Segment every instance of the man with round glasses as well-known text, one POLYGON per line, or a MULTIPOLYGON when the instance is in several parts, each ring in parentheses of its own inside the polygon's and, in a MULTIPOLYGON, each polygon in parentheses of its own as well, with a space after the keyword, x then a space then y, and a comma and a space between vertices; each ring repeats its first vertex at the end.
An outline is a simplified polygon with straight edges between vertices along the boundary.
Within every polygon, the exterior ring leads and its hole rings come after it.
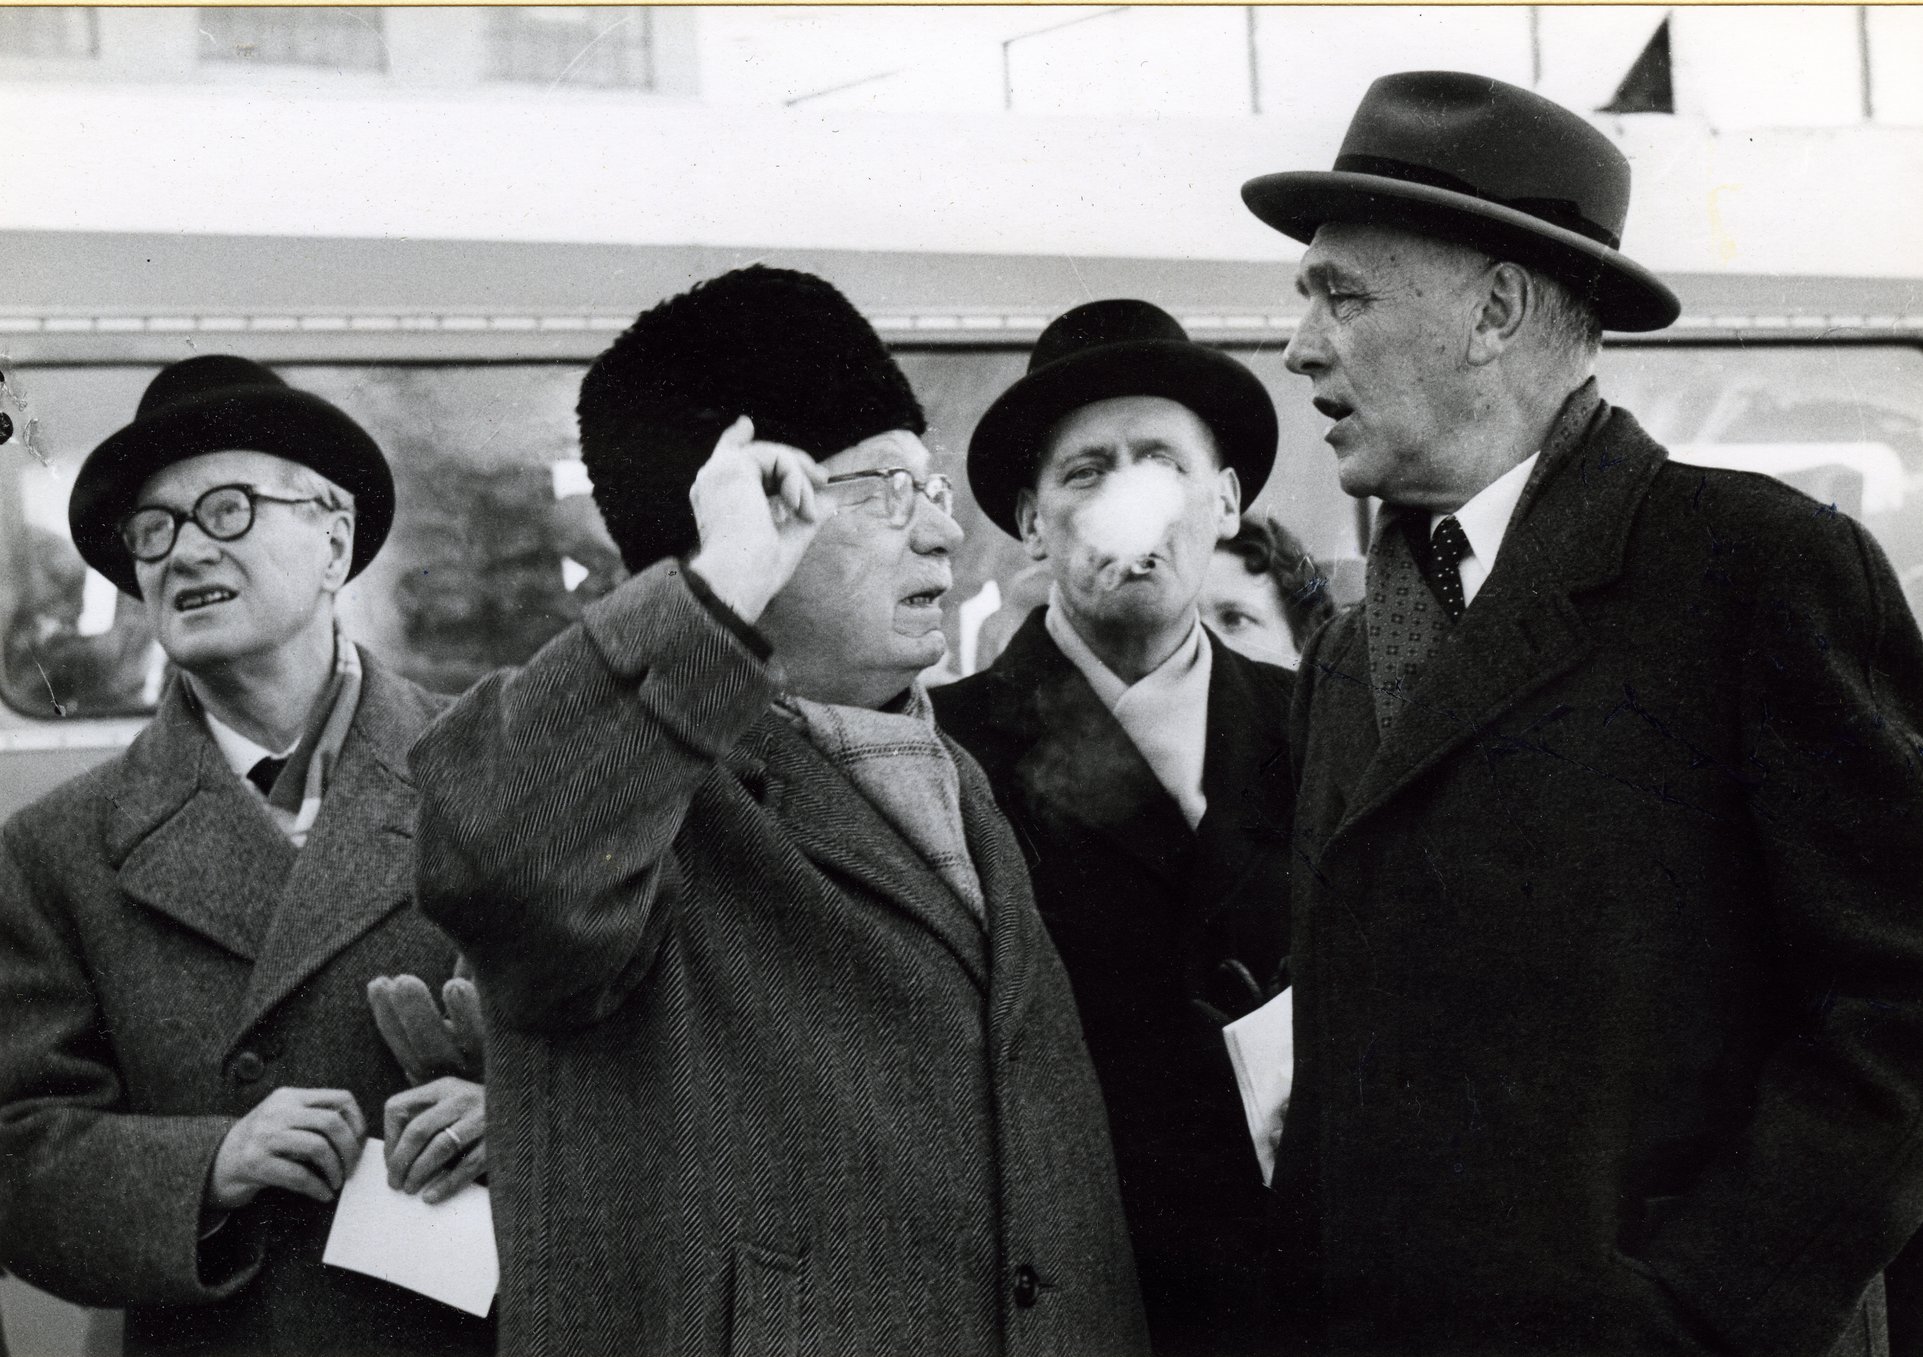
POLYGON ((1051 573, 1051 591, 988 670, 934 691, 941 725, 977 758, 1027 850, 1038 905, 1067 968, 1107 1106, 1152 1341, 1162 1357, 1273 1351, 1267 1162, 1281 1118, 1279 1089, 1242 1085, 1222 1033, 1226 1023, 1284 1040, 1288 999, 1278 999, 1286 940, 1290 779, 1285 729, 1290 673, 1240 656, 1204 629, 1197 609, 1216 547, 1236 534, 1242 497, 1259 492, 1275 456, 1276 417, 1265 387, 1236 359, 1190 341, 1175 319, 1143 300, 1103 300, 1076 307, 1044 329, 1023 377, 989 408, 971 438, 967 470, 978 505, 1051 573))
POLYGON ((916 676, 944 654, 940 606, 961 534, 919 435, 926 423, 908 382, 859 312, 820 278, 758 266, 723 275, 645 312, 586 375, 578 407, 584 458, 605 523, 634 575, 521 669, 483 680, 438 722, 412 754, 422 787, 419 899, 474 960, 487 1009, 493 1206, 502 1253, 502 1350, 600 1355, 707 1352, 1029 1354, 1145 1352, 1140 1309, 1100 1099, 1063 973, 1033 904, 1019 851, 974 762, 939 734, 916 676))
POLYGON ((126 752, 22 811, 0 833, 0 1260, 29 1281, 77 1303, 126 1309, 128 1351, 381 1354, 491 1352, 491 1326, 412 1292, 320 1263, 335 1200, 369 1133, 386 1138, 390 1182, 439 1200, 485 1167, 483 1091, 447 1061, 428 1069, 384 1042, 381 1020, 433 1005, 427 988, 450 981, 457 956, 448 940, 409 908, 415 797, 403 752, 444 703, 382 668, 337 632, 335 596, 378 552, 393 518, 393 481, 378 447, 343 411, 244 359, 213 354, 171 365, 152 380, 135 419, 87 457, 69 500, 73 540, 86 562, 143 605, 174 671, 153 720, 126 752))

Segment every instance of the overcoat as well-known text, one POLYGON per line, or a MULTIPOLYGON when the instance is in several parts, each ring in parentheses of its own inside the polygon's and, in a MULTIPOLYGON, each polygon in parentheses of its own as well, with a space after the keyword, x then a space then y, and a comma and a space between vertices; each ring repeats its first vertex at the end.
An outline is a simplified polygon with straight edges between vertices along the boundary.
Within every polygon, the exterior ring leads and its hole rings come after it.
POLYGON ((778 686, 760 639, 665 560, 598 602, 523 669, 485 679, 437 723, 412 754, 423 789, 419 870, 421 907, 457 937, 476 969, 489 1023, 490 1161, 503 1273, 502 1350, 529 1357, 729 1354, 1133 1354, 1145 1351, 1140 1305, 1099 1097, 1060 964, 1036 915, 1019 855, 977 767, 957 750, 967 843, 987 900, 984 926, 858 790, 770 707, 778 686))
POLYGON ((372 1020, 365 987, 375 975, 413 973, 436 988, 454 973, 455 948, 410 906, 415 795, 403 753, 443 703, 362 654, 362 696, 311 834, 298 852, 227 764, 177 677, 164 690, 157 715, 124 752, 18 813, 0 834, 0 1262, 32 1283, 78 1304, 127 1308, 127 1351, 383 1354, 492 1351, 488 1324, 386 1283, 321 1265, 333 1207, 269 1188, 201 1243, 201 1199, 218 1146, 235 1121, 279 1086, 346 1088, 377 1135, 385 1100, 408 1084, 372 1020))
POLYGON ((1038 906, 1067 969, 1106 1104, 1152 1339, 1158 1355, 1266 1351, 1273 1347, 1271 1237, 1276 1224, 1221 1033, 1223 1023, 1248 1013, 1280 982, 1288 931, 1288 863, 1293 782, 1287 742, 1290 671, 1249 660, 1204 631, 1212 654, 1203 778, 1208 811, 1193 831, 1124 730, 1049 635, 1038 607, 990 669, 932 692, 942 728, 979 760, 1024 849, 1038 906))
POLYGON ((1626 412, 1603 405, 1544 464, 1482 591, 1425 664, 1379 739, 1364 606, 1337 617, 1304 654, 1291 720, 1301 764, 1292 945, 1298 1065, 1283 1154, 1290 1190, 1315 1224, 1332 1348, 1383 1352, 1872 1352, 1881 1338, 1879 1273, 1923 1219, 1923 648, 1888 562, 1860 525, 1764 476, 1674 464, 1626 412))

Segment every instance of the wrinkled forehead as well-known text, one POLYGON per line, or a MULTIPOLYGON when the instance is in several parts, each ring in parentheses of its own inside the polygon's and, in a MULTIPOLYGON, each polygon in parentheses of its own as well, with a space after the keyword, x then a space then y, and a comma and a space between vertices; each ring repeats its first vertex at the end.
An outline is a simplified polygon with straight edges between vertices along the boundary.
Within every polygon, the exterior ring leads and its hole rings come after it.
POLYGON ((1178 400, 1159 396, 1124 396, 1092 402, 1066 414, 1049 433, 1038 470, 1063 457, 1086 451, 1141 450, 1154 447, 1220 460, 1214 436, 1204 419, 1178 400))
POLYGON ((1483 263, 1487 257, 1473 247, 1395 227, 1355 222, 1328 222, 1319 227, 1298 268, 1298 290, 1329 286, 1338 282, 1381 282, 1388 279, 1433 276, 1454 276, 1483 263))
POLYGON ((908 469, 918 478, 926 475, 932 463, 932 455, 918 436, 906 430, 894 430, 870 437, 825 459, 821 464, 832 476, 860 471, 900 467, 908 469))
POLYGON ((271 454, 244 450, 205 453, 173 463, 148 478, 136 496, 136 504, 179 501, 184 507, 207 490, 221 485, 244 484, 271 491, 287 491, 302 469, 298 463, 271 454))

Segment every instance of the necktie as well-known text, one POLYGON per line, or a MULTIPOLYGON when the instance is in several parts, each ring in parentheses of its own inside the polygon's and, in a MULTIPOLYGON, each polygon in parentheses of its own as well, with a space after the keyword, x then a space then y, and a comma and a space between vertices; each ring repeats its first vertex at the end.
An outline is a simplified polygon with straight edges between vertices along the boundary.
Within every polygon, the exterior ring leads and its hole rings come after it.
POLYGON ((1458 562, 1472 551, 1470 544, 1456 517, 1446 516, 1436 524, 1430 543, 1428 567, 1430 581, 1446 615, 1452 622, 1458 620, 1467 607, 1458 562))
POLYGON ((262 757, 247 773, 248 780, 266 797, 270 797, 277 778, 288 762, 286 758, 270 757, 262 757))

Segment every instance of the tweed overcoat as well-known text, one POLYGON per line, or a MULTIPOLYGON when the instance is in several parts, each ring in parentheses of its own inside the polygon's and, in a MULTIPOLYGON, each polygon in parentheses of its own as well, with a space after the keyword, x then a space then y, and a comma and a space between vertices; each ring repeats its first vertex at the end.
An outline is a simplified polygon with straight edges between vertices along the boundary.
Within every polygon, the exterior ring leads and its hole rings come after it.
POLYGON ((1292 952, 1298 1063, 1281 1175, 1315 1225, 1333 1349, 1401 1353, 1721 1351, 1771 1355, 1873 1352, 1880 1339, 1880 1274, 1923 1215, 1923 645, 1887 561, 1861 526, 1766 477, 1676 464, 1623 412, 1601 404, 1565 447, 1546 452, 1535 497, 1511 525, 1486 586, 1428 661, 1381 739, 1371 690, 1366 605, 1339 616, 1309 645, 1290 720, 1300 762, 1292 952))
POLYGON ((1105 1099, 1153 1343, 1158 1355, 1265 1351, 1272 1347, 1270 1241, 1275 1221, 1221 1034, 1222 1021, 1242 1016, 1260 1001, 1234 969, 1272 990, 1282 968, 1287 935, 1292 775, 1287 742, 1290 671, 1249 660, 1213 637, 1203 778, 1209 810, 1194 831, 1118 722, 1049 635, 1038 607, 990 669, 932 692, 941 725, 980 762, 1024 849, 1038 906, 1067 969, 1105 1099))
POLYGON ((527 1357, 652 1354, 1131 1354, 1145 1351, 1140 1305, 1100 1099, 1060 964, 1035 911, 1018 852, 974 762, 957 752, 967 841, 987 899, 985 928, 848 780, 770 708, 778 686, 760 640, 665 560, 622 585, 522 669, 485 679, 437 723, 412 754, 424 792, 419 855, 421 906, 459 940, 476 969, 490 1026, 490 1162, 503 1271, 502 1349, 527 1357))
POLYGON ((403 753, 443 703, 363 656, 362 697, 307 844, 297 852, 227 764, 177 678, 164 691, 157 715, 125 752, 21 811, 0 832, 0 1247, 0 1261, 31 1283, 79 1304, 127 1308, 127 1350, 354 1354, 492 1351, 488 1325, 413 1293, 320 1263, 332 1207, 270 1188, 201 1244, 201 1196, 220 1142, 234 1122, 277 1087, 346 1088, 378 1134, 384 1101, 408 1084, 374 1024, 365 989, 375 975, 414 973, 436 988, 454 973, 455 948, 409 907, 415 798, 403 753))

